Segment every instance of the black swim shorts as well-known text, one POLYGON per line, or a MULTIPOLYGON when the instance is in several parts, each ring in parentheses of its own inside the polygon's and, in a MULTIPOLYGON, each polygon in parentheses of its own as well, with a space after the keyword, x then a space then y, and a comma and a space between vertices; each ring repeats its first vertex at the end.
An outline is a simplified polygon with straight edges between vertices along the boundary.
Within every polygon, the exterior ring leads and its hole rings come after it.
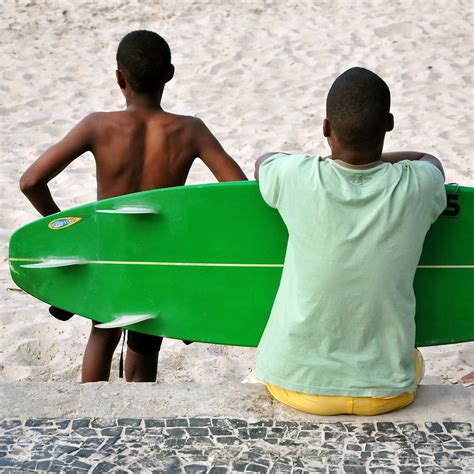
POLYGON ((160 349, 163 339, 162 337, 149 335, 136 332, 132 331, 128 331, 127 342, 127 346, 135 352, 141 354, 150 354, 158 352, 160 349))
MULTIPOLYGON (((127 346, 135 352, 141 354, 151 354, 159 351, 163 340, 163 338, 159 336, 154 336, 140 333, 128 330, 127 339, 127 346)), ((192 344, 192 341, 182 340, 187 345, 192 344)))

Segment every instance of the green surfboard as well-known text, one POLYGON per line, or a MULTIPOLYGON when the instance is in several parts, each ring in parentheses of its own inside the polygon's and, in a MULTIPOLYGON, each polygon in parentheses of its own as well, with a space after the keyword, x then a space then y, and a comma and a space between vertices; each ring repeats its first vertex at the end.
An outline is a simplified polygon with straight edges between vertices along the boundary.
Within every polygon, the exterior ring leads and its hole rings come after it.
MULTIPOLYGON (((10 266, 12 278, 18 286, 40 300, 93 320, 146 333, 187 340, 243 346, 257 346, 269 316, 281 276, 288 235, 279 214, 264 203, 255 182, 239 182, 170 188, 133 194, 96 202, 65 211, 30 223, 15 232, 10 241, 10 266)), ((429 231, 415 279, 417 340, 418 347, 474 340, 474 188, 447 186, 448 208, 429 231)))

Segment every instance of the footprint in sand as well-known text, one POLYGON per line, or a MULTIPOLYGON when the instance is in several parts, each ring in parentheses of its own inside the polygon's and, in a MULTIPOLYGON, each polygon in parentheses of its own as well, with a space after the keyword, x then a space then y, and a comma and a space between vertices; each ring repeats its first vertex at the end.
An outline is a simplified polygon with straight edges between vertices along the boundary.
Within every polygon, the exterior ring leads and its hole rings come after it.
POLYGON ((35 340, 47 342, 48 341, 54 342, 54 340, 71 338, 72 334, 73 328, 69 325, 54 320, 46 322, 35 323, 23 328, 18 334, 18 338, 21 340, 35 340))
POLYGON ((404 38, 418 35, 421 29, 417 26, 413 24, 409 23, 405 23, 395 23, 387 25, 386 26, 374 29, 375 34, 381 38, 384 38, 394 36, 403 36, 404 38))
POLYGON ((28 340, 30 341, 25 341, 19 344, 15 352, 20 364, 28 366, 45 366, 62 359, 65 355, 65 351, 61 344, 53 341, 53 342, 46 340, 28 340))

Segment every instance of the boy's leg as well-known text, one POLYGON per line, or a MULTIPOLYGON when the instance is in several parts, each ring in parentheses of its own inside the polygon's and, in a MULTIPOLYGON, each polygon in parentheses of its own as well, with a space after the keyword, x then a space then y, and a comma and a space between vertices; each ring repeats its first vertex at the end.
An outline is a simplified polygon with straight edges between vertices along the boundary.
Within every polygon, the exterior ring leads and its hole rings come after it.
POLYGON ((322 416, 328 416, 352 413, 353 397, 343 396, 328 396, 307 394, 284 389, 267 383, 266 385, 267 389, 274 398, 280 402, 285 404, 299 411, 322 416))
POLYGON ((132 331, 128 331, 127 346, 127 353, 125 363, 125 377, 127 382, 155 382, 157 375, 158 358, 159 352, 163 338, 139 333, 132 331))
POLYGON ((103 329, 95 328, 95 323, 93 320, 88 342, 84 354, 82 368, 82 383, 88 382, 107 381, 110 375, 110 371, 113 354, 122 334, 122 329, 118 328, 112 329, 103 329))
POLYGON ((415 373, 416 378, 415 383, 415 388, 413 392, 407 392, 398 396, 390 397, 368 398, 354 398, 354 409, 353 413, 357 415, 371 416, 391 412, 395 410, 403 408, 411 404, 415 400, 418 387, 424 375, 424 360, 420 351, 416 347, 414 351, 415 373))
POLYGON ((414 392, 410 392, 404 393, 398 396, 388 397, 356 397, 313 395, 287 390, 267 383, 267 388, 272 396, 279 401, 298 410, 313 414, 327 416, 327 415, 350 414, 368 416, 378 415, 396 410, 410 405, 414 400, 416 396, 416 390, 424 374, 424 362, 421 354, 416 348, 414 354, 416 381, 416 387, 414 392))

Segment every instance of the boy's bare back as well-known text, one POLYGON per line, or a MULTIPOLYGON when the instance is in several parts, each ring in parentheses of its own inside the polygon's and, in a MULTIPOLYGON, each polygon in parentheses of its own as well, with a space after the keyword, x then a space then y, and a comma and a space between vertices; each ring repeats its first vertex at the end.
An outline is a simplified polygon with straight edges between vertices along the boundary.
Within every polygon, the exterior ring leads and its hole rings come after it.
POLYGON ((153 111, 135 108, 120 112, 94 114, 90 121, 95 122, 93 142, 93 150, 97 167, 98 199, 106 198, 134 192, 173 186, 184 185, 193 161, 200 156, 219 181, 245 179, 244 175, 210 132, 201 120, 193 117, 176 115, 162 111, 153 111))
POLYGON ((200 141, 199 129, 202 123, 196 119, 172 114, 161 111, 137 110, 119 112, 94 114, 90 119, 93 132, 92 146, 97 168, 97 198, 101 199, 146 190, 181 185, 185 183, 190 168, 199 151, 200 141))
MULTIPOLYGON (((230 157, 201 120, 197 118, 172 114, 156 108, 132 106, 123 111, 94 113, 86 117, 61 141, 46 151, 27 171, 22 179, 22 186, 27 189, 41 181, 48 181, 78 156, 87 151, 91 151, 96 161, 97 179, 97 199, 103 199, 140 191, 180 185, 184 185, 193 161, 199 156, 220 181, 246 179, 240 168, 230 157)), ((44 207, 42 202, 32 201, 38 211, 45 215, 60 210, 49 206, 44 207)))

